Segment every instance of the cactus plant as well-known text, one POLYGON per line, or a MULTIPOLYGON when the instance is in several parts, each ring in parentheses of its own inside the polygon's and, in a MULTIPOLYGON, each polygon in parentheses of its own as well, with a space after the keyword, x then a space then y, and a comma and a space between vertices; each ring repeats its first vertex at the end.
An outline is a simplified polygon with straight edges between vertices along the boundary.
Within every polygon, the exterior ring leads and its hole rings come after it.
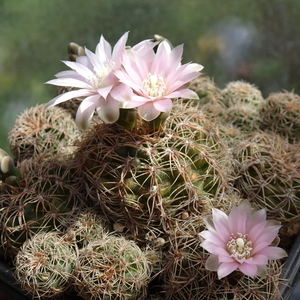
POLYGON ((15 271, 18 281, 21 285, 22 289, 33 296, 44 299, 56 297, 60 296, 70 288, 71 284, 72 275, 77 257, 76 250, 61 236, 56 232, 43 232, 35 235, 24 243, 16 257, 15 264, 15 271))
POLYGON ((86 247, 88 243, 101 239, 103 235, 107 234, 109 230, 108 231, 108 226, 106 220, 102 217, 95 213, 91 208, 86 208, 88 209, 81 210, 79 214, 74 216, 70 222, 70 224, 67 229, 65 234, 71 241, 75 242, 78 248, 86 247))
POLYGON ((221 92, 222 100, 227 109, 225 110, 224 119, 226 123, 232 124, 238 127, 247 132, 256 131, 259 129, 260 123, 260 118, 259 109, 264 101, 264 99, 259 89, 255 87, 255 86, 243 81, 234 81, 228 83, 225 88, 221 92))
POLYGON ((261 123, 261 130, 268 130, 276 133, 284 137, 288 138, 289 142, 299 142, 300 138, 300 122, 299 118, 300 112, 300 96, 292 92, 286 92, 274 93, 270 94, 260 109, 261 123))
POLYGON ((13 126, 9 132, 8 137, 11 151, 16 160, 20 161, 40 154, 48 154, 50 157, 57 153, 57 158, 63 159, 71 156, 74 151, 76 144, 80 138, 80 133, 72 117, 63 108, 54 107, 46 109, 45 104, 41 104, 25 110, 22 114, 18 116, 13 126))
POLYGON ((135 127, 134 131, 129 131, 116 124, 108 125, 101 124, 91 129, 80 145, 76 154, 74 168, 78 168, 78 172, 82 172, 82 176, 78 176, 86 183, 86 192, 112 223, 122 223, 136 240, 144 240, 143 236, 149 231, 157 232, 158 236, 168 231, 172 219, 181 218, 183 211, 197 212, 199 213, 211 206, 211 202, 220 194, 230 188, 230 161, 227 150, 221 141, 211 122, 205 117, 199 118, 199 112, 193 108, 188 109, 188 104, 179 103, 174 105, 173 112, 160 130, 153 133, 147 124, 143 122, 135 127))
POLYGON ((100 240, 90 243, 80 251, 75 272, 76 279, 75 284, 75 288, 80 296, 84 299, 91 300, 102 299, 127 300, 142 299, 145 297, 148 283, 151 275, 151 266, 145 254, 135 243, 124 238, 112 235, 105 235, 100 240))
POLYGON ((237 177, 236 183, 237 187, 245 197, 257 204, 261 208, 265 207, 269 210, 269 215, 283 222, 287 222, 298 217, 300 212, 300 195, 299 191, 300 187, 299 158, 298 151, 284 139, 273 133, 257 133, 240 143, 233 152, 237 162, 237 177))
POLYGON ((67 227, 68 221, 81 205, 80 195, 72 184, 72 175, 68 166, 54 160, 45 159, 42 155, 21 162, 18 167, 23 178, 19 181, 17 186, 9 188, 1 197, 1 203, 2 209, 0 219, 2 229, 0 235, 5 252, 9 257, 13 257, 24 242, 36 233, 41 231, 62 230, 67 227))

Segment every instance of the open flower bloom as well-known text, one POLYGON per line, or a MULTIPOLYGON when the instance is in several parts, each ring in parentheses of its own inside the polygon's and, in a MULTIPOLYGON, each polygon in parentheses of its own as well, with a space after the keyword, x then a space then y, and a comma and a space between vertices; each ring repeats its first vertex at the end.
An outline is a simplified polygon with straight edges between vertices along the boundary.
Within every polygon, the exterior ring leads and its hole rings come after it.
POLYGON ((278 232, 280 228, 280 222, 276 221, 266 220, 266 209, 261 209, 253 213, 249 201, 244 201, 238 206, 233 207, 228 215, 218 209, 212 208, 212 215, 207 218, 205 222, 208 230, 203 231, 198 234, 205 239, 200 245, 211 254, 206 263, 206 268, 213 271, 217 271, 219 279, 223 278, 235 270, 239 270, 252 278, 256 276, 264 277, 266 275, 268 260, 276 260, 288 255, 282 248, 276 246, 279 243, 278 232))
POLYGON ((76 118, 76 122, 79 128, 83 129, 87 129, 93 115, 96 110, 100 118, 107 123, 112 123, 118 120, 119 116, 119 101, 112 96, 112 91, 120 84, 118 78, 114 75, 114 71, 120 68, 122 56, 125 51, 125 46, 128 36, 128 31, 119 39, 112 52, 111 46, 102 35, 94 53, 85 48, 86 56, 79 56, 75 62, 63 61, 71 70, 59 72, 56 76, 58 78, 51 80, 45 83, 61 86, 72 87, 76 89, 57 96, 48 103, 48 107, 55 105, 73 98, 81 98, 83 99, 77 111, 76 118))
POLYGON ((147 121, 155 119, 162 112, 168 113, 172 107, 172 99, 180 97, 191 99, 198 99, 198 95, 193 91, 188 89, 190 81, 198 76, 200 71, 204 67, 195 63, 189 63, 182 65, 181 62, 183 47, 181 44, 172 50, 168 42, 164 41, 159 44, 156 53, 152 48, 157 44, 145 41, 138 44, 125 52, 122 63, 122 68, 116 72, 116 75, 123 84, 113 91, 113 96, 121 101, 121 107, 126 108, 136 108, 140 116, 147 121))

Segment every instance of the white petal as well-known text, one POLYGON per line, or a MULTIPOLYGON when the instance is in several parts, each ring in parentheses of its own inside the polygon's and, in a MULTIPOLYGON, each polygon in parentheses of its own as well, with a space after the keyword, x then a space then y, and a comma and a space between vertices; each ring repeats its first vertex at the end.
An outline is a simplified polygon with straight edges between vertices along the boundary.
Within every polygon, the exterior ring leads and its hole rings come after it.
POLYGON ((147 121, 151 121, 155 119, 155 118, 159 116, 160 112, 154 108, 153 103, 150 103, 148 102, 138 107, 138 110, 137 110, 139 114, 143 119, 147 121))
POLYGON ((86 78, 90 78, 88 77, 94 76, 94 73, 87 67, 86 66, 76 62, 68 61, 63 61, 66 65, 75 71, 83 77, 86 78))
POLYGON ((90 89, 91 87, 89 84, 83 81, 75 79, 69 78, 61 78, 57 79, 53 79, 46 82, 46 84, 50 84, 58 86, 62 86, 78 88, 90 89))
POLYGON ((119 117, 120 114, 119 101, 117 101, 109 95, 108 96, 105 100, 102 97, 101 99, 101 103, 97 108, 97 112, 100 118, 106 123, 113 123, 117 121, 119 117))
POLYGON ((97 102, 100 96, 98 95, 95 95, 88 97, 82 101, 77 111, 75 121, 79 129, 83 130, 87 130, 94 113, 97 102))
POLYGON ((91 92, 93 91, 85 89, 81 89, 79 90, 71 91, 61 94, 49 101, 46 107, 50 107, 58 104, 71 99, 74 98, 76 98, 84 96, 89 96, 93 93, 91 92))
POLYGON ((161 112, 169 112, 172 108, 173 103, 171 99, 164 99, 157 101, 153 102, 153 105, 155 109, 161 112))

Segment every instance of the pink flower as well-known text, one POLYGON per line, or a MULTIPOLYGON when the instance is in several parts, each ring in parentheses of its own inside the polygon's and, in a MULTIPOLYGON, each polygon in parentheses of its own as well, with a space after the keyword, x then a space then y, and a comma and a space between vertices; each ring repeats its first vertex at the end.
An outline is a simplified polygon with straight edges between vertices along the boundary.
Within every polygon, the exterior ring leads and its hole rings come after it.
POLYGON ((253 213, 249 201, 244 201, 238 206, 233 207, 228 215, 218 209, 212 208, 212 215, 207 218, 205 222, 208 230, 203 231, 198 234, 205 239, 200 245, 211 254, 206 263, 206 268, 213 271, 217 271, 219 280, 236 270, 239 270, 252 278, 256 276, 264 277, 267 271, 268 260, 273 260, 280 259, 288 255, 282 248, 276 247, 279 241, 278 234, 280 227, 280 222, 276 221, 266 220, 266 209, 261 209, 253 213))
POLYGON ((122 102, 122 108, 133 108, 137 107, 137 111, 144 120, 150 121, 158 117, 161 112, 169 112, 172 107, 172 99, 182 97, 192 99, 198 99, 197 94, 188 88, 190 81, 198 76, 200 71, 204 67, 195 63, 190 63, 181 65, 181 61, 183 49, 182 45, 172 49, 166 41, 161 42, 158 46, 157 52, 153 52, 153 48, 156 44, 145 41, 138 44, 124 54, 121 70, 116 71, 116 75, 124 85, 118 87, 112 94, 122 102))
POLYGON ((125 46, 128 36, 128 31, 119 39, 112 52, 111 46, 102 35, 94 53, 85 48, 86 56, 79 56, 75 62, 67 61, 63 62, 73 70, 63 71, 56 74, 57 79, 51 80, 45 83, 61 86, 74 87, 76 89, 57 96, 48 103, 48 107, 55 105, 73 98, 82 98, 83 99, 77 111, 76 118, 76 122, 79 128, 83 129, 87 129, 95 110, 103 121, 107 123, 112 123, 118 120, 119 116, 119 109, 120 103, 112 95, 112 91, 120 84, 118 79, 114 74, 115 70, 120 69, 122 56, 125 51, 125 46))

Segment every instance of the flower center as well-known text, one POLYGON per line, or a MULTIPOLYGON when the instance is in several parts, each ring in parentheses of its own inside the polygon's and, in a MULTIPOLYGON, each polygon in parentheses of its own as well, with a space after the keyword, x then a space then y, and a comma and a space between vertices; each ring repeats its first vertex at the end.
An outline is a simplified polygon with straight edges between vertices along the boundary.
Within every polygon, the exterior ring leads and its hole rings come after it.
POLYGON ((97 89, 105 87, 107 84, 106 80, 105 80, 107 77, 112 71, 114 66, 114 62, 110 60, 106 60, 103 64, 99 65, 96 67, 94 69, 95 74, 92 76, 88 78, 88 80, 94 89, 97 90, 97 89))
POLYGON ((155 74, 153 74, 149 73, 146 79, 143 81, 142 86, 143 88, 150 97, 159 97, 165 95, 167 88, 165 81, 165 80, 162 76, 155 74))
POLYGON ((253 249, 252 245, 252 241, 247 240, 247 235, 242 235, 241 233, 237 233, 237 236, 236 236, 232 234, 230 239, 227 245, 228 252, 232 255, 230 256, 236 259, 236 260, 240 260, 249 258, 251 255, 252 249, 253 249))

